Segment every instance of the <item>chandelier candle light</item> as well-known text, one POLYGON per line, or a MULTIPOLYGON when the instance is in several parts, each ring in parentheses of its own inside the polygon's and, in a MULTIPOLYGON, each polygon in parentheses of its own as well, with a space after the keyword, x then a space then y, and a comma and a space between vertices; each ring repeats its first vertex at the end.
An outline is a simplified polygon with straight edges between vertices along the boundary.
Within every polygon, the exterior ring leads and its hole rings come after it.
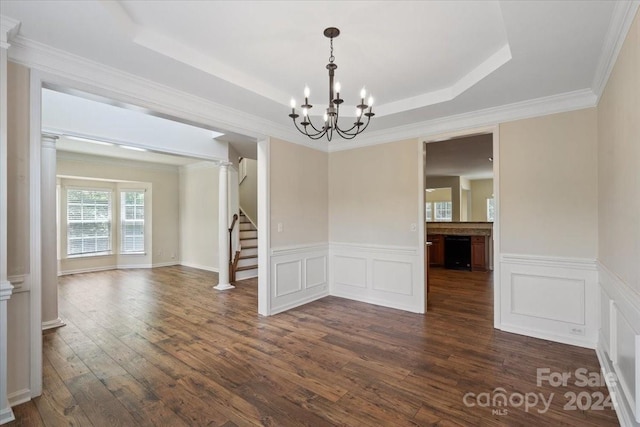
POLYGON ((330 39, 330 53, 329 62, 326 67, 329 71, 329 103, 323 118, 324 122, 322 126, 318 128, 313 124, 309 115, 309 110, 313 107, 309 102, 310 90, 308 86, 304 88, 304 104, 301 105, 302 111, 302 118, 298 124, 296 120, 300 115, 296 113, 296 104, 295 99, 291 99, 291 105, 292 111, 289 115, 297 129, 302 133, 314 140, 320 139, 326 135, 327 139, 331 141, 335 132, 345 139, 353 139, 367 128, 371 119, 375 115, 372 111, 373 98, 369 95, 368 104, 365 104, 366 91, 363 87, 360 93, 361 100, 356 109, 356 117, 352 127, 348 129, 342 129, 338 126, 340 105, 344 102, 340 97, 340 82, 334 83, 335 71, 338 67, 334 62, 335 58, 333 54, 333 39, 339 36, 340 32, 338 28, 330 27, 324 30, 324 36, 330 39), (367 118, 365 123, 363 120, 363 116, 367 118))

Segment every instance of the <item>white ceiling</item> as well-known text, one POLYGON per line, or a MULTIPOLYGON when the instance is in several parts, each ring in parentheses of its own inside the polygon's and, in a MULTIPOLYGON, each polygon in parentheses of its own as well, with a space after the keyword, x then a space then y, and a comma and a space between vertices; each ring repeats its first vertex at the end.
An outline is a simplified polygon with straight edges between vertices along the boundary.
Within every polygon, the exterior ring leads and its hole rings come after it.
POLYGON ((426 144, 425 177, 449 177, 460 176, 471 180, 482 179, 488 179, 493 177, 493 161, 488 159, 493 157, 493 134, 483 134, 430 143, 426 144))
POLYGON ((345 104, 353 105, 363 84, 374 95, 377 115, 369 129, 375 131, 575 91, 596 89, 603 59, 611 56, 611 47, 605 42, 614 32, 616 1, 307 1, 303 2, 283 1, 24 1, 2 0, 2 14, 20 21, 19 37, 57 48, 215 102, 274 123, 290 126, 288 101, 292 95, 299 99, 305 84, 310 85, 315 114, 326 101, 328 41, 321 33, 328 26, 339 27, 342 33, 334 42, 337 71, 345 104))
POLYGON ((63 135, 56 141, 56 152, 67 152, 119 159, 133 160, 142 162, 178 166, 183 166, 203 161, 201 159, 157 153, 149 151, 136 151, 124 148, 122 146, 112 145, 107 146, 92 142, 76 140, 63 135))

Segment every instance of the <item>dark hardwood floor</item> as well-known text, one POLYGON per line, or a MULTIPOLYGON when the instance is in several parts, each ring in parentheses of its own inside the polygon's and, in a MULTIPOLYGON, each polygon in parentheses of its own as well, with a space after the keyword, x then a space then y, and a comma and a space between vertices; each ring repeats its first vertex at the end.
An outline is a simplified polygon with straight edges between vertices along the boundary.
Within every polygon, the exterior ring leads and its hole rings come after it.
POLYGON ((330 297, 266 319, 257 315, 257 281, 241 281, 233 291, 215 292, 216 274, 184 267, 168 267, 149 270, 112 271, 60 277, 60 314, 68 325, 44 335, 44 388, 42 396, 14 409, 17 419, 12 425, 83 426, 236 426, 255 425, 278 426, 308 426, 545 425, 605 426, 618 424, 613 410, 585 409, 586 397, 595 402, 599 392, 608 397, 607 387, 579 387, 573 377, 566 386, 537 385, 536 368, 549 368, 551 372, 574 372, 579 368, 600 372, 594 351, 493 330, 491 273, 452 271, 432 268, 428 315, 421 315, 330 297), (505 406, 491 406, 494 397, 502 392, 512 403, 505 406), (583 397, 578 409, 566 408, 572 394, 583 397), (551 402, 546 410, 541 400, 533 407, 533 397, 551 402), (530 407, 526 409, 521 398, 528 399, 530 407))

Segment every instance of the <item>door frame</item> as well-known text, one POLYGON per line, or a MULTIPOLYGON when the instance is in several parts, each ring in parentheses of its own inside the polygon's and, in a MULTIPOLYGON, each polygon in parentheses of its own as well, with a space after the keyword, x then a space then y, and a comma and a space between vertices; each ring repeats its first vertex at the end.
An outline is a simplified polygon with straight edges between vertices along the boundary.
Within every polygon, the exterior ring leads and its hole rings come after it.
MULTIPOLYGON (((425 183, 426 153, 426 144, 434 142, 439 142, 451 139, 481 134, 492 134, 493 138, 493 189, 495 208, 495 216, 492 235, 493 239, 493 251, 491 255, 493 262, 494 328, 500 329, 501 321, 501 293, 500 270, 500 176, 500 150, 499 125, 495 125, 430 135, 420 138, 422 154, 420 163, 422 164, 420 182, 420 217, 422 229, 420 233, 420 242, 421 248, 424 254, 426 242, 426 216, 424 199, 425 183)), ((422 259, 424 263, 428 263, 423 254, 422 259)), ((425 295, 425 313, 427 310, 426 304, 427 298, 425 295)), ((423 265, 423 271, 427 267, 423 265)), ((429 279, 425 276, 425 281, 429 279)))

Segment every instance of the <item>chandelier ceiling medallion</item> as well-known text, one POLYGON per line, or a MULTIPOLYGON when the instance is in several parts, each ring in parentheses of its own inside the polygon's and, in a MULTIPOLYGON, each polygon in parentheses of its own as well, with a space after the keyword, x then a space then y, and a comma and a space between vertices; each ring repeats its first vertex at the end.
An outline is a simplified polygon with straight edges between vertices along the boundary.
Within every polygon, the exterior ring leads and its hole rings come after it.
POLYGON ((307 85, 304 90, 304 103, 301 107, 302 111, 302 117, 299 123, 295 122, 300 115, 296 113, 296 104, 295 99, 291 100, 292 113, 288 115, 293 121, 296 128, 311 139, 316 140, 326 136, 329 141, 331 141, 335 132, 344 139, 353 139, 367 128, 371 119, 375 115, 372 111, 373 98, 369 95, 368 104, 365 104, 366 91, 363 87, 360 93, 361 100, 359 105, 357 105, 355 121, 349 129, 339 127, 339 116, 340 106, 344 101, 340 97, 340 82, 334 82, 335 72, 337 66, 334 62, 335 58, 333 54, 333 39, 339 36, 340 32, 338 28, 330 27, 324 30, 324 36, 330 39, 330 53, 329 62, 326 67, 329 72, 329 103, 323 118, 324 122, 321 126, 317 126, 312 123, 309 111, 312 107, 308 99, 311 91, 307 85), (363 121, 366 116, 366 122, 363 121))

